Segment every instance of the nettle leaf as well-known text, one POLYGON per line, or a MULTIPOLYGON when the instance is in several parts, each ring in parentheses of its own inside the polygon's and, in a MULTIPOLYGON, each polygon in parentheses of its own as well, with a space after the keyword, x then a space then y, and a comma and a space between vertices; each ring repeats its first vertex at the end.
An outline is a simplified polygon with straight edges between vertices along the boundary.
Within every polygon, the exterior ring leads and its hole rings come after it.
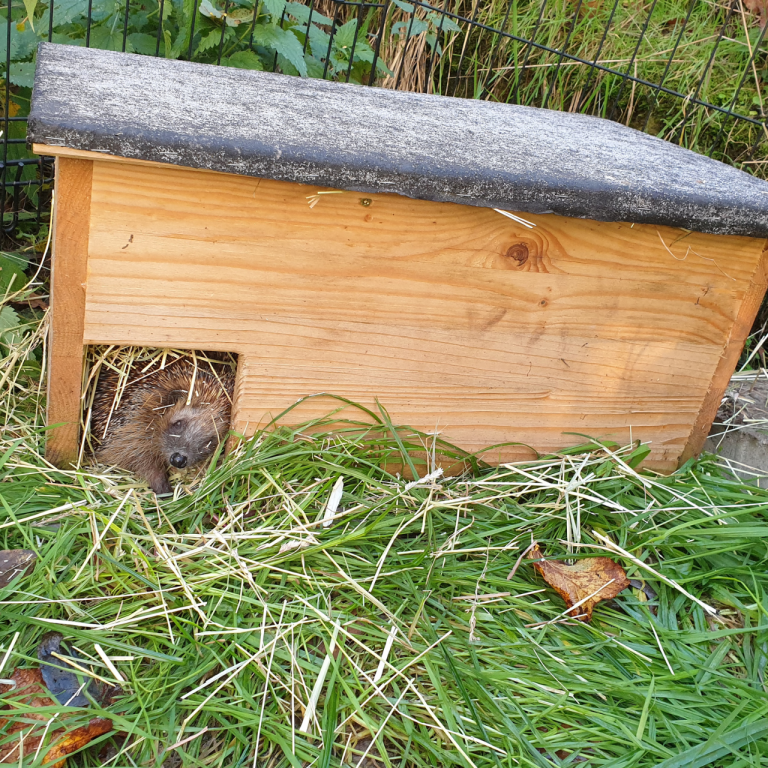
POLYGON ((373 50, 361 34, 359 35, 354 47, 354 57, 355 61, 366 61, 371 62, 373 57, 373 50))
POLYGON ((84 47, 85 45, 85 39, 81 38, 73 38, 68 35, 54 31, 52 38, 52 42, 61 44, 74 45, 84 47))
POLYGON ((2 347, 10 348, 14 343, 20 340, 21 333, 18 327, 20 323, 19 317, 12 307, 7 305, 0 309, 0 355, 4 355, 7 352, 2 347))
MULTIPOLYGON (((349 70, 350 57, 353 65, 365 62, 371 64, 374 58, 374 53, 365 36, 366 27, 362 23, 358 28, 356 20, 352 20, 341 27, 333 39, 334 46, 330 58, 334 66, 334 71, 339 72, 343 70, 349 70)), ((377 70, 381 69, 377 65, 377 70)))
POLYGON ((426 40, 430 49, 435 50, 435 45, 436 45, 436 52, 438 55, 442 55, 442 48, 439 43, 436 44, 437 34, 434 32, 429 32, 426 36, 426 40))
POLYGON ((310 47, 313 55, 319 59, 325 58, 328 52, 331 39, 329 34, 312 24, 309 30, 310 47))
POLYGON ((183 26, 182 26, 176 38, 176 40, 171 43, 171 36, 169 31, 165 30, 165 35, 167 35, 165 57, 172 59, 176 59, 180 56, 181 52, 188 44, 189 29, 183 26))
MULTIPOLYGON (((304 24, 308 23, 310 16, 310 11, 309 7, 300 3, 292 2, 288 2, 285 7, 288 14, 300 22, 304 24)), ((327 25, 332 25, 333 20, 321 14, 317 11, 313 9, 311 16, 312 23, 327 25)))
POLYGON ((196 54, 198 54, 220 45, 222 38, 223 33, 226 41, 226 34, 232 30, 227 29, 224 33, 221 28, 216 28, 209 31, 200 41, 196 49, 196 54))
POLYGON ((239 51, 233 54, 227 59, 222 61, 223 65, 238 68, 263 71, 264 67, 262 62, 258 55, 253 50, 239 51))
POLYGON ((7 256, 0 254, 0 295, 4 295, 7 291, 15 292, 23 288, 27 282, 27 278, 20 264, 7 256))
MULTIPOLYGON (((340 49, 350 49, 355 41, 358 24, 357 19, 352 19, 343 25, 338 27, 334 35, 334 46, 340 49)), ((359 34, 357 36, 359 40, 359 34)))
POLYGON ((413 13, 414 9, 413 5, 402 0, 392 0, 396 6, 400 8, 400 9, 409 13, 413 13))
POLYGON ((428 23, 415 17, 413 19, 408 21, 403 21, 395 23, 392 27, 392 36, 399 34, 402 29, 407 33, 410 28, 410 33, 409 37, 413 37, 426 31, 428 28, 428 23))
MULTIPOLYGON (((88 0, 55 0, 53 12, 53 21, 55 26, 63 26, 70 23, 74 20, 87 15, 88 7, 88 0)), ((44 30, 48 29, 49 10, 46 10, 42 16, 39 23, 39 27, 44 30)))
POLYGON ((462 27, 454 20, 446 16, 442 23, 443 30, 455 32, 462 32, 462 27))
POLYGON ((296 69, 290 61, 280 54, 277 54, 277 63, 280 69, 284 74, 292 76, 298 76, 299 74, 298 70, 296 69))
POLYGON ((12 63, 11 65, 9 78, 12 84, 22 87, 29 88, 33 88, 35 69, 35 62, 24 62, 22 63, 12 63))
POLYGON ((428 23, 418 18, 413 18, 413 24, 409 25, 411 29, 410 36, 413 37, 427 31, 429 27, 428 23))
POLYGON ((308 73, 302 45, 297 38, 291 31, 282 29, 277 24, 265 24, 254 27, 254 41, 258 45, 275 51, 286 58, 296 69, 301 76, 306 77, 308 73))
POLYGON ((0 337, 8 331, 15 328, 19 325, 19 318, 15 310, 7 304, 0 309, 0 337))
POLYGON ((225 20, 227 26, 234 27, 238 26, 242 23, 252 21, 254 12, 251 8, 236 7, 227 13, 218 8, 209 0, 201 0, 199 8, 200 13, 205 17, 217 20, 225 20))
POLYGON ((446 31, 461 32, 461 28, 454 20, 449 17, 436 12, 429 12, 427 17, 438 30, 446 31))
MULTIPOLYGON (((121 15, 124 10, 124 5, 118 0, 93 0, 91 8, 91 17, 94 22, 104 21, 115 14, 121 15)), ((54 7, 54 14, 56 12, 54 7)), ((86 12, 87 15, 87 7, 86 12)))
MULTIPOLYGON (((355 54, 355 58, 360 60, 369 64, 373 64, 374 54, 373 50, 367 43, 361 47, 356 47, 355 54)), ((391 77, 395 77, 393 73, 379 55, 377 58, 376 70, 391 77)))
POLYGON ((271 16, 274 21, 279 21, 286 7, 286 0, 262 0, 262 6, 271 16))
POLYGON ((172 0, 177 7, 177 18, 181 16, 181 21, 178 34, 170 51, 166 50, 166 57, 176 59, 180 56, 181 52, 186 50, 190 43, 189 37, 191 26, 191 19, 196 13, 197 6, 195 0, 172 0))
POLYGON ((4 259, 9 261, 19 269, 25 271, 30 267, 31 256, 28 254, 20 252, 2 252, 0 255, 0 259, 4 259))
MULTIPOLYGON (((23 30, 14 29, 11 40, 11 61, 23 61, 29 59, 35 51, 40 39, 30 26, 24 25, 23 30)), ((4 62, 7 54, 7 38, 4 25, 2 25, 2 33, 0 33, 0 62, 4 62)))
POLYGON ((116 51, 122 51, 123 45, 123 36, 122 29, 112 31, 109 26, 102 25, 91 29, 90 46, 97 49, 116 51))
POLYGON ((128 41, 134 52, 147 55, 154 55, 157 48, 157 38, 156 36, 143 33, 133 33, 128 35, 128 41))
POLYGON ((312 78, 323 78, 324 66, 322 62, 313 56, 309 55, 305 55, 305 60, 307 64, 308 76, 312 78))

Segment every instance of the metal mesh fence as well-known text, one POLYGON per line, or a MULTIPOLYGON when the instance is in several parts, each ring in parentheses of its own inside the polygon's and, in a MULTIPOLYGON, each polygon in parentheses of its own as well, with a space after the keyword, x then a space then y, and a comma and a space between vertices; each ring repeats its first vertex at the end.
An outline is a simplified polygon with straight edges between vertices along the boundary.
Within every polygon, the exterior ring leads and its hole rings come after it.
POLYGON ((768 5, 752 0, 651 0, 645 4, 620 0, 446 0, 440 5, 417 1, 387 0, 379 3, 322 0, 7 0, 3 9, 6 35, 0 38, 0 61, 5 64, 2 133, 3 232, 9 237, 28 235, 47 223, 53 167, 49 159, 34 157, 25 145, 36 45, 42 40, 238 67, 469 98, 478 98, 599 115, 679 143, 764 177, 768 172, 768 137, 762 87, 768 76, 765 37, 768 5))

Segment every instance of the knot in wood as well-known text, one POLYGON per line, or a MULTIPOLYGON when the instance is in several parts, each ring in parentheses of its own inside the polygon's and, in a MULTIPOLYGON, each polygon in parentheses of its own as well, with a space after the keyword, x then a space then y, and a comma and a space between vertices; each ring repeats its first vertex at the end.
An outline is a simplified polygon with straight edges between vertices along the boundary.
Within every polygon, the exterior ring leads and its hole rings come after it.
POLYGON ((529 251, 528 246, 524 243, 517 243, 508 248, 506 252, 507 257, 517 262, 517 266, 522 266, 527 262, 529 255, 529 251))

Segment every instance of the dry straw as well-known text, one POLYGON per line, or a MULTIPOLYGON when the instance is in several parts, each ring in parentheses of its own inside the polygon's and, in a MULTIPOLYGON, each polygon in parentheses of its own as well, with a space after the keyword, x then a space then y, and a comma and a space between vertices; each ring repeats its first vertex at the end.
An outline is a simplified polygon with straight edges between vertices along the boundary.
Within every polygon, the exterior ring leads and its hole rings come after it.
MULTIPOLYGON (((174 498, 158 502, 137 479, 85 463, 80 471, 58 471, 43 460, 40 373, 27 359, 42 344, 44 325, 29 323, 1 374, 15 384, 1 393, 6 428, 0 437, 0 548, 30 548, 39 556, 34 572, 0 591, 0 669, 5 679, 16 666, 36 665, 36 646, 44 632, 57 628, 75 645, 87 675, 123 688, 108 713, 123 738, 88 748, 70 762, 74 766, 355 766, 448 766, 542 766, 575 764, 652 766, 763 765, 768 758, 768 576, 768 492, 736 481, 706 459, 665 478, 638 470, 645 446, 590 445, 520 465, 492 468, 437 441, 436 447, 467 466, 463 477, 442 477, 423 447, 433 438, 393 426, 384 409, 369 411, 338 400, 339 411, 307 428, 271 428, 177 487, 174 498), (572 559, 609 551, 638 586, 597 607, 590 625, 563 615, 562 600, 537 577, 524 554, 534 539, 549 558, 572 559), (383 469, 410 464, 407 478, 383 469)), ((9 723, 24 719, 27 705, 15 703, 9 723)), ((120 352, 122 362, 135 366, 137 353, 120 352)), ((98 707, 70 721, 84 723, 98 707)), ((103 350, 90 358, 109 365, 103 350)))

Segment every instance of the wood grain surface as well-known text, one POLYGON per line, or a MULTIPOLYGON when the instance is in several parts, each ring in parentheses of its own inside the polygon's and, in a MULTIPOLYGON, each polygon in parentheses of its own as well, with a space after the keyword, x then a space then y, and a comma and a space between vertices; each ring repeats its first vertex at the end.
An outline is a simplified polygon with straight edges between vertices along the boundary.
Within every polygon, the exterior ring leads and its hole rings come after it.
POLYGON ((724 347, 705 398, 681 457, 681 461, 685 461, 701 452, 729 381, 736 367, 744 345, 760 307, 768 285, 768 250, 764 250, 762 254, 740 307, 729 337, 724 347))
POLYGON ((46 458, 55 465, 65 467, 77 460, 77 454, 81 401, 87 257, 93 161, 61 157, 56 160, 55 183, 55 197, 51 285, 51 320, 48 349, 47 424, 53 427, 47 435, 46 458))
MULTIPOLYGON (((543 453, 584 441, 574 433, 625 442, 631 438, 653 441, 649 465, 672 470, 688 444, 706 399, 714 399, 766 284, 755 276, 765 240, 692 233, 677 229, 526 214, 532 230, 490 209, 414 200, 394 195, 339 193, 314 187, 159 165, 151 166, 105 160, 94 161, 84 342, 236 351, 242 355, 234 427, 249 434, 304 396, 319 393, 342 394, 371 408, 378 397, 395 421, 439 434, 468 451, 515 440, 543 453)), ((338 403, 318 395, 291 412, 285 423, 295 423, 326 413, 338 403)), ((492 462, 532 458, 533 450, 512 445, 485 455, 492 462)))

